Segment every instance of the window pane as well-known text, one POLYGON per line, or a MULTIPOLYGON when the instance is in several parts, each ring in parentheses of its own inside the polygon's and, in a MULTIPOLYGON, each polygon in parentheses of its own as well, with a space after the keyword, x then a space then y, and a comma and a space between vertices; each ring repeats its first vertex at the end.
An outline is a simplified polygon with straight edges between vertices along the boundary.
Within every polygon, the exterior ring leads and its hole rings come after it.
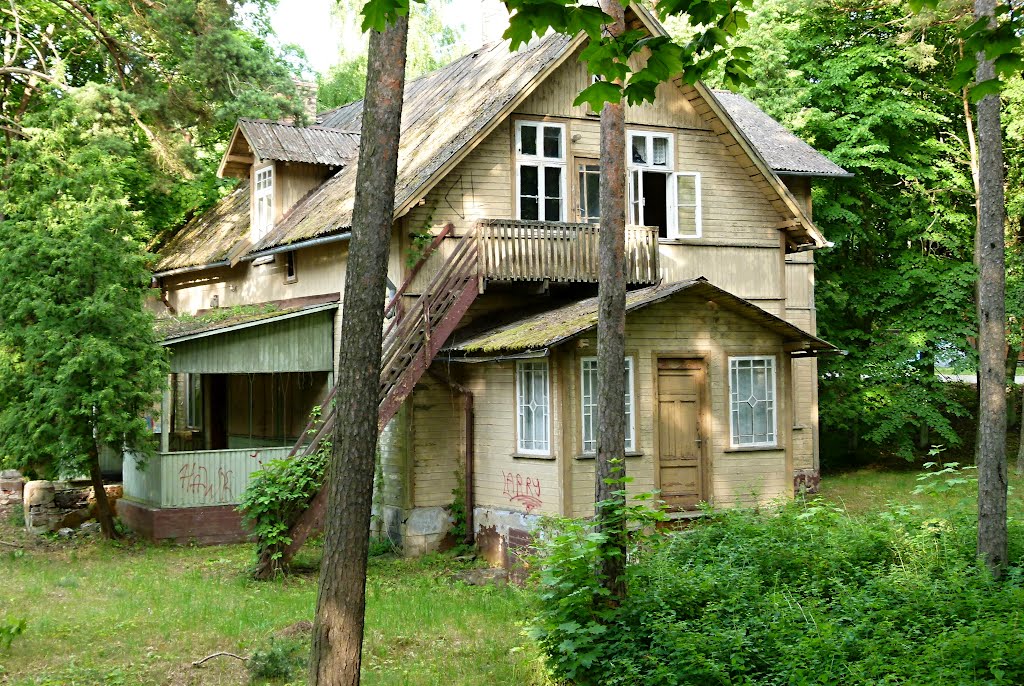
POLYGON ((550 198, 557 198, 561 197, 561 191, 562 167, 544 167, 544 177, 545 197, 550 198))
POLYGON ((652 138, 653 152, 653 164, 656 166, 668 167, 668 152, 669 151, 668 140, 664 138, 652 138))
POLYGON ((635 135, 631 137, 632 159, 633 164, 640 164, 645 165, 648 163, 646 146, 646 137, 635 135))
POLYGON ((561 221, 561 200, 557 198, 553 199, 549 198, 545 200, 545 214, 544 221, 561 221))
POLYGON ((538 174, 538 168, 535 166, 524 165, 520 167, 520 195, 535 196, 539 195, 538 174))
POLYGON ((680 206, 696 206, 696 176, 686 175, 677 175, 676 179, 677 183, 677 198, 680 206))
POLYGON ((532 452, 547 452, 549 443, 548 436, 548 370, 546 361, 538 363, 521 363, 517 364, 518 406, 517 411, 519 418, 519 449, 532 452))
POLYGON ((642 225, 641 199, 640 195, 641 191, 641 176, 639 171, 632 171, 630 174, 630 185, 629 189, 630 203, 630 222, 637 225, 642 225))
POLYGON ((563 157, 562 150, 562 129, 559 127, 544 127, 543 144, 543 151, 544 157, 560 159, 563 157))
POLYGON ((520 200, 520 218, 526 220, 539 220, 539 210, 538 199, 523 196, 520 200))
POLYGON ((774 359, 740 359, 730 359, 730 368, 732 435, 732 444, 737 445, 771 445, 776 443, 776 422, 773 398, 774 394, 774 359))
POLYGON ((520 130, 520 152, 524 155, 537 155, 537 127, 533 125, 521 125, 520 130))

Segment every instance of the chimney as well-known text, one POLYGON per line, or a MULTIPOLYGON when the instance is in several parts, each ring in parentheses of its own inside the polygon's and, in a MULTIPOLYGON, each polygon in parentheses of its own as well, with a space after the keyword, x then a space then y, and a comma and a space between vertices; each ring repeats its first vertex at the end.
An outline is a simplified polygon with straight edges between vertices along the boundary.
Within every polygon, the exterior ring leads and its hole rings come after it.
POLYGON ((317 111, 318 104, 317 99, 317 86, 316 82, 294 79, 296 94, 303 106, 303 115, 305 119, 304 125, 312 125, 316 123, 317 111))

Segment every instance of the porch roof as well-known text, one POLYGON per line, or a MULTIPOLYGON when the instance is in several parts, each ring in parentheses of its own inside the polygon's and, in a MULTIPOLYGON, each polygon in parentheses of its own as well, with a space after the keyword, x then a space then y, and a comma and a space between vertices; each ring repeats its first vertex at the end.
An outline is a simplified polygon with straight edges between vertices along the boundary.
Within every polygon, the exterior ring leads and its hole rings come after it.
POLYGON ((206 310, 197 315, 185 315, 157 320, 156 329, 163 346, 171 346, 195 339, 222 334, 234 331, 308 315, 338 307, 337 294, 330 294, 325 301, 310 303, 290 303, 286 301, 268 302, 260 304, 237 307, 229 307, 206 310))
MULTIPOLYGON (((478 330, 459 336, 441 351, 451 360, 494 357, 503 354, 519 355, 539 352, 563 343, 596 327, 598 319, 598 298, 592 297, 524 317, 484 330, 478 330)), ((679 293, 688 292, 714 302, 723 308, 755 321, 778 334, 786 341, 791 352, 799 354, 811 354, 837 350, 833 345, 762 309, 709 283, 704 277, 684 281, 665 283, 627 293, 626 309, 627 313, 664 301, 679 293)))

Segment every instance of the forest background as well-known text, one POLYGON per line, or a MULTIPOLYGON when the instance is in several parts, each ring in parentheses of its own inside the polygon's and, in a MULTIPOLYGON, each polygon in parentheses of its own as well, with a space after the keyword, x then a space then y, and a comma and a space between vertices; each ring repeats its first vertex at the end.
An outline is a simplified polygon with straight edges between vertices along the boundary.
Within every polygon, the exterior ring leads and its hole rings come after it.
MULTIPOLYGON (((848 353, 821 359, 822 460, 826 469, 889 456, 912 457, 939 443, 970 455, 974 397, 960 385, 945 383, 936 371, 971 374, 975 363, 973 123, 967 95, 947 85, 962 50, 961 32, 970 22, 970 5, 952 2, 916 15, 903 0, 759 0, 738 43, 755 48, 753 85, 743 90, 760 107, 856 176, 816 182, 813 215, 833 247, 816 254, 819 334, 848 353)), ((233 182, 215 178, 217 162, 237 117, 303 117, 295 79, 310 70, 299 49, 278 46, 268 22, 273 0, 242 3, 225 0, 110 0, 100 3, 71 0, 23 0, 1 8, 5 60, 0 70, 0 127, 4 170, 0 178, 0 237, 8 248, 20 241, 53 240, 56 218, 41 210, 59 198, 75 210, 96 218, 97 198, 125 210, 104 220, 121 249, 145 257, 179 226, 228 192, 233 182), (103 174, 52 174, 31 165, 45 153, 62 163, 103 159, 103 174)), ((1004 88, 1004 142, 1007 166, 1008 378, 1011 382, 1022 339, 1022 293, 1024 85, 1017 75, 1004 88)), ((413 79, 469 51, 460 31, 444 24, 440 0, 415 7, 410 36, 409 77, 413 79)), ((321 111, 362 97, 365 75, 365 43, 346 43, 338 64, 316 79, 321 111)), ((336 11, 342 23, 358 14, 359 0, 339 0, 336 11)), ((125 277, 144 289, 144 276, 137 266, 125 277)), ((12 266, 0 280, 18 278, 18 264, 12 266)))

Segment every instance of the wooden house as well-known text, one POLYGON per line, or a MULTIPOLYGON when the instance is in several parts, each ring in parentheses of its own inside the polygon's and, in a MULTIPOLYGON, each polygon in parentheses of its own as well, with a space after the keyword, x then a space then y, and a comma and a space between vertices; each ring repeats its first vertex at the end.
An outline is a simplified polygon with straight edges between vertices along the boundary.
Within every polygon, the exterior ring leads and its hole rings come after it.
MULTIPOLYGON (((549 35, 510 55, 507 44, 490 44, 407 86, 390 261, 386 339, 381 384, 381 444, 374 525, 414 554, 440 545, 450 526, 449 505, 461 498, 480 546, 498 562, 541 514, 584 516, 593 511, 596 285, 600 122, 594 112, 571 103, 590 78, 578 59, 586 38, 549 35)), ((740 96, 678 81, 660 86, 656 103, 627 108, 629 208, 627 235, 627 469, 636 491, 657 490, 676 516, 689 516, 702 501, 721 506, 776 501, 818 481, 816 354, 832 349, 815 335, 813 251, 828 245, 810 218, 812 178, 847 174, 740 96)), ((186 225, 160 251, 157 272, 173 373, 159 427, 161 451, 143 468, 126 459, 124 515, 131 525, 156 538, 224 540, 240 533, 233 508, 249 474, 270 457, 283 456, 308 440, 307 417, 318 406, 327 415, 337 355, 362 106, 359 102, 320 114, 312 126, 240 120, 224 156, 220 173, 242 181, 217 207, 186 225)), ((628 10, 630 24, 656 34, 663 30, 642 5, 628 10)))

